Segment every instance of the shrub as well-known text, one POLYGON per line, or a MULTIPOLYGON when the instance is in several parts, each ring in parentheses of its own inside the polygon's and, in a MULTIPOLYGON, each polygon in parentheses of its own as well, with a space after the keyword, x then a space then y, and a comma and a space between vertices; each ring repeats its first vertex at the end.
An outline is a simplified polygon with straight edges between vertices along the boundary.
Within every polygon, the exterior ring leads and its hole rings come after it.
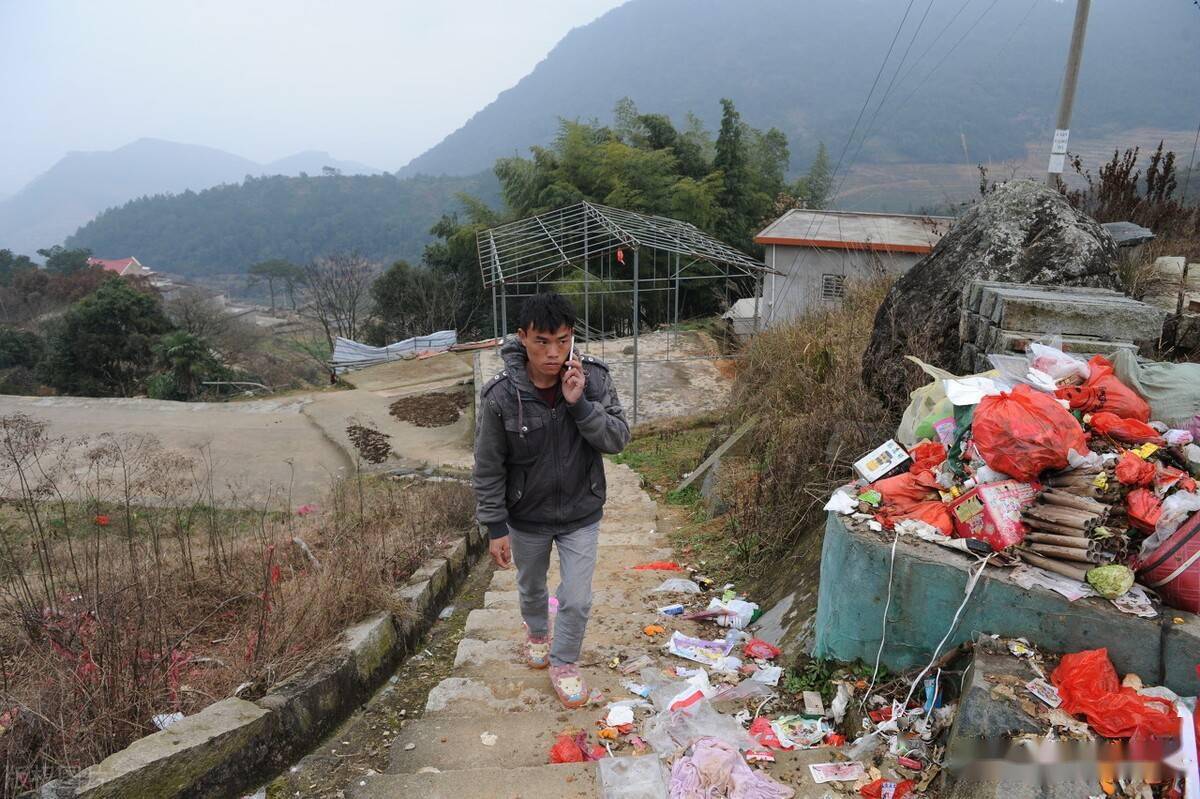
POLYGON ((806 534, 821 527, 824 518, 822 507, 832 490, 847 480, 849 466, 865 452, 893 434, 896 425, 875 396, 861 382, 861 358, 872 329, 875 312, 890 286, 884 280, 868 286, 853 286, 841 306, 813 311, 801 318, 774 326, 757 336, 748 349, 734 386, 733 424, 757 416, 749 447, 754 463, 751 475, 734 486, 731 509, 727 519, 730 537, 743 561, 759 561, 779 557, 794 548, 806 534))

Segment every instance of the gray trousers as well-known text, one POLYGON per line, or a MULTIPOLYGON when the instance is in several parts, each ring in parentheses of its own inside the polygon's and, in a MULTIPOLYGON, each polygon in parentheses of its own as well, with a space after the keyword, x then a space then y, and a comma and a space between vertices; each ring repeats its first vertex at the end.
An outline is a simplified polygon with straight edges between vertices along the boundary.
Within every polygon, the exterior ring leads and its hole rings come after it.
POLYGON ((550 656, 550 665, 574 664, 579 657, 590 613, 592 598, 592 579, 597 557, 599 522, 555 536, 544 534, 528 533, 509 527, 511 550, 516 567, 521 614, 531 634, 539 637, 549 632, 549 617, 547 580, 552 543, 557 545, 560 569, 560 582, 555 592, 558 602, 558 610, 550 656))

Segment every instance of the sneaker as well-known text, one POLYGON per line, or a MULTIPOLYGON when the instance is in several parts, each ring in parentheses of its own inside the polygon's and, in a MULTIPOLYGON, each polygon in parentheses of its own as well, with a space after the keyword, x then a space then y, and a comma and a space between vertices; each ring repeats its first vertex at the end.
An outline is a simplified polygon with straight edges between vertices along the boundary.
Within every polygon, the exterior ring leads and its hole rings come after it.
POLYGON ((545 669, 549 664, 549 656, 551 639, 549 635, 543 636, 533 636, 526 625, 526 663, 533 669, 545 669))
POLYGON ((549 671, 552 686, 565 708, 571 709, 583 706, 588 701, 588 694, 585 684, 577 666, 572 663, 559 666, 551 666, 549 671))

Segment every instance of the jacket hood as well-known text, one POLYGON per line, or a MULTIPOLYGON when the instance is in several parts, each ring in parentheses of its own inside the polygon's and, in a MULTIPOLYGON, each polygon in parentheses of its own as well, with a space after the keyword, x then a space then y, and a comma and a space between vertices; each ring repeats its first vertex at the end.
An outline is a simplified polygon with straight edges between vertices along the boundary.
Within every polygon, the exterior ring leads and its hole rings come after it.
POLYGON ((511 338, 507 338, 501 348, 501 356, 506 370, 516 386, 530 393, 534 392, 526 367, 528 358, 526 350, 514 334, 511 338))

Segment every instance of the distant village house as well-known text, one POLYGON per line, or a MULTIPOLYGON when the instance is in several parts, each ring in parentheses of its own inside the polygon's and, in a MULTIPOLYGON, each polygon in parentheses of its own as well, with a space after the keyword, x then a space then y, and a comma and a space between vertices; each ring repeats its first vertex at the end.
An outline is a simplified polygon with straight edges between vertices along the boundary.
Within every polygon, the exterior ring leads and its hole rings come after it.
POLYGON ((134 256, 121 259, 111 259, 89 258, 87 263, 92 266, 99 266, 122 277, 151 277, 155 272, 140 263, 134 256))
MULTIPOLYGON (((954 218, 898 214, 792 209, 759 233, 754 240, 765 248, 765 262, 776 274, 766 276, 761 303, 762 323, 768 325, 775 321, 790 319, 825 304, 841 302, 849 283, 903 273, 928 254, 952 225, 954 218)), ((757 304, 752 300, 742 300, 742 314, 752 322, 757 304)))

